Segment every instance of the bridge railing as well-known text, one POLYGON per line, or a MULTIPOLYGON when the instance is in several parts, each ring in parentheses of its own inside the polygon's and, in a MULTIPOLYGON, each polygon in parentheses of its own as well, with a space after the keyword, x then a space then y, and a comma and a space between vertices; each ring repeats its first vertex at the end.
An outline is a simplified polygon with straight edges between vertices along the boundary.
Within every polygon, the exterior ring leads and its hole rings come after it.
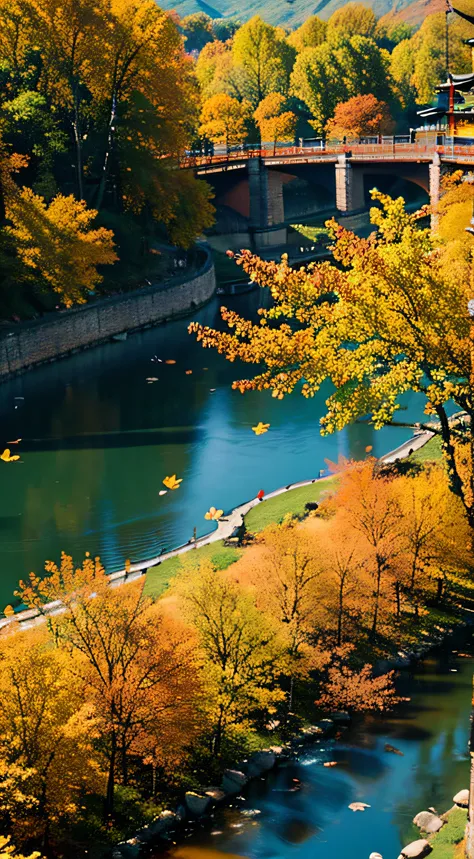
POLYGON ((374 160, 379 158, 388 159, 395 157, 402 159, 426 158, 431 157, 436 153, 444 157, 459 158, 463 156, 470 159, 474 159, 474 145, 434 145, 433 143, 389 142, 385 140, 380 143, 363 143, 345 144, 331 143, 324 146, 293 146, 269 148, 252 148, 211 155, 191 155, 183 156, 180 160, 180 166, 190 168, 209 167, 213 165, 222 165, 228 163, 244 162, 257 157, 271 162, 272 159, 279 160, 283 158, 298 158, 302 160, 319 157, 323 159, 338 156, 345 153, 351 157, 374 160))

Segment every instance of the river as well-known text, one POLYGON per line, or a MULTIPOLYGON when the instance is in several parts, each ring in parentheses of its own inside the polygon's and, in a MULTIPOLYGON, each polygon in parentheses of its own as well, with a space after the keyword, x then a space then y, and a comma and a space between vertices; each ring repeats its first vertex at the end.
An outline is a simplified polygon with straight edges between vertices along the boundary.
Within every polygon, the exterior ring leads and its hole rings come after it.
MULTIPOLYGON (((362 423, 325 439, 319 435, 319 422, 329 388, 310 401, 296 394, 282 401, 274 400, 268 392, 242 395, 230 388, 232 380, 246 372, 210 350, 203 350, 188 333, 185 319, 129 336, 126 341, 107 344, 32 371, 0 386, 2 442, 20 439, 21 463, 1 463, 2 489, 0 500, 0 608, 11 601, 16 582, 32 570, 41 573, 45 559, 58 559, 62 549, 79 561, 86 550, 100 555, 109 572, 123 568, 126 557, 138 562, 189 540, 196 526, 198 535, 210 530, 203 513, 212 505, 228 510, 263 490, 267 492, 287 483, 319 475, 326 458, 361 457, 369 444, 378 456, 410 437, 410 429, 386 428, 378 432, 362 423), (174 474, 183 479, 179 490, 160 497, 163 477, 174 474), (260 420, 272 424, 268 434, 256 437, 250 428, 260 420)), ((246 314, 255 313, 263 291, 224 300, 246 314)), ((218 323, 221 299, 216 298, 194 317, 211 325, 218 323)), ((419 419, 422 409, 420 397, 413 395, 405 397, 403 418, 419 419)))
POLYGON ((369 716, 356 723, 340 741, 322 741, 307 748, 296 761, 277 769, 266 779, 251 783, 243 798, 235 800, 233 807, 216 813, 211 825, 201 827, 179 846, 167 852, 168 859, 227 859, 231 856, 244 856, 253 859, 367 859, 372 851, 380 852, 385 859, 396 859, 404 845, 420 837, 419 830, 411 823, 415 814, 432 806, 440 813, 451 808, 453 794, 469 785, 468 733, 474 659, 457 657, 448 650, 442 657, 427 660, 416 675, 402 677, 401 690, 411 698, 410 703, 401 705, 395 715, 385 718, 369 716), (371 806, 363 812, 353 812, 347 806, 356 800, 371 806), (386 742, 401 751, 402 755, 387 753, 384 749, 386 742), (323 761, 338 761, 337 767, 324 768, 323 761))

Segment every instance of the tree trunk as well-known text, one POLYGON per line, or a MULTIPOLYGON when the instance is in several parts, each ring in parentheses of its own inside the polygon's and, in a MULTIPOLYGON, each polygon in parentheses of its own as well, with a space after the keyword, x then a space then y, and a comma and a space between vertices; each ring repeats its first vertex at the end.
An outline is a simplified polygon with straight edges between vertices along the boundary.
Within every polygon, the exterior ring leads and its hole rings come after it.
POLYGON ((74 119, 73 126, 76 151, 76 163, 77 183, 79 199, 84 200, 83 179, 82 152, 82 147, 80 129, 79 106, 79 96, 77 91, 77 87, 74 88, 74 119))
POLYGON ((377 634, 377 627, 378 617, 379 603, 381 582, 382 572, 382 567, 381 562, 377 559, 377 575, 375 597, 375 601, 373 619, 371 631, 369 636, 369 640, 373 642, 376 638, 377 634))
POLYGON ((444 582, 442 577, 438 577, 437 582, 437 596, 436 598, 438 602, 441 601, 443 594, 443 586, 444 582))
POLYGON ((342 642, 342 625, 343 603, 343 584, 341 583, 339 591, 339 603, 338 612, 337 635, 337 645, 340 646, 342 642))
POLYGON ((106 795, 104 805, 104 819, 106 823, 109 822, 114 810, 114 794, 115 774, 115 770, 117 750, 117 739, 115 730, 113 730, 111 738, 111 746, 109 758, 109 764, 107 786, 106 795))
POLYGON ((401 614, 400 592, 400 584, 397 580, 395 584, 396 603, 397 619, 399 619, 401 614))
POLYGON ((114 126, 116 119, 116 98, 113 94, 111 106, 108 126, 106 150, 104 156, 101 179, 100 181, 96 204, 97 210, 101 210, 106 187, 111 155, 114 139, 114 126))

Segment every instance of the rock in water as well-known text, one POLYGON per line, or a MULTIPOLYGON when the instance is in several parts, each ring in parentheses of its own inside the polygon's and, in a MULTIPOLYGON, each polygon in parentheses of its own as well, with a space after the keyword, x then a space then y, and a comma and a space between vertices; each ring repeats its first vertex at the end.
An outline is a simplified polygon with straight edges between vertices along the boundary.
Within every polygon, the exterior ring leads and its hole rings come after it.
POLYGON ((427 840, 421 839, 416 841, 412 842, 402 849, 402 851, 398 858, 399 859, 420 859, 431 853, 433 849, 427 840))
POLYGON ((349 804, 348 808, 354 812, 359 811, 365 811, 366 808, 370 808, 371 806, 365 803, 359 802, 354 802, 350 804, 349 804))
POLYGON ((383 859, 382 855, 380 853, 376 852, 372 852, 369 857, 369 859, 383 859))
POLYGON ((453 798, 453 802, 458 806, 462 808, 468 808, 469 804, 469 789, 465 789, 458 792, 453 798))
POLYGON ((445 822, 439 817, 429 811, 422 811, 415 816, 413 823, 426 833, 432 834, 437 832, 441 829, 445 822))

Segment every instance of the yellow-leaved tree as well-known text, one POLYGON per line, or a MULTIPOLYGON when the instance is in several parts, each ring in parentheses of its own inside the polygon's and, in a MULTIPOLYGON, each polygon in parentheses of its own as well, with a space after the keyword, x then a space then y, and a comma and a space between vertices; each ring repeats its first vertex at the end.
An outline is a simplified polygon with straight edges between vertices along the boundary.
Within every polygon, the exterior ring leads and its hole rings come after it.
POLYGON ((322 433, 332 433, 367 415, 376 429, 394 422, 402 393, 412 390, 424 395, 425 413, 435 420, 420 425, 440 436, 448 468, 450 489, 462 499, 471 529, 474 529, 473 456, 473 436, 470 427, 474 418, 474 354, 468 305, 474 287, 468 278, 458 279, 444 264, 442 242, 427 229, 420 229, 419 216, 406 213, 403 198, 394 199, 375 191, 371 194, 380 206, 371 209, 371 220, 377 229, 367 238, 361 238, 333 221, 328 224, 334 240, 333 253, 337 266, 328 261, 293 270, 284 257, 280 263, 263 261, 245 250, 236 259, 249 276, 272 294, 273 306, 262 310, 258 322, 243 319, 237 312, 222 308, 222 316, 229 330, 220 332, 193 322, 189 329, 205 347, 214 347, 232 361, 237 359, 260 368, 251 378, 234 381, 234 387, 243 393, 248 390, 271 390, 274 397, 281 399, 300 385, 303 396, 312 398, 326 379, 330 379, 335 389, 326 401, 327 411, 321 422, 322 433), (468 417, 464 423, 449 420, 449 403, 453 401, 468 417))
POLYGON ((6 200, 6 215, 11 224, 6 227, 6 232, 15 239, 17 253, 24 266, 25 277, 39 286, 48 287, 58 294, 66 306, 85 302, 87 295, 101 282, 102 277, 97 268, 99 265, 112 264, 118 259, 114 250, 113 233, 103 227, 93 228, 92 223, 97 215, 97 211, 87 208, 86 202, 77 200, 72 196, 57 195, 49 205, 29 188, 24 188, 19 192, 12 193, 6 200))
POLYGON ((247 135, 247 122, 250 117, 251 110, 249 102, 241 102, 225 93, 218 93, 207 100, 202 107, 199 133, 215 143, 222 143, 227 146, 243 142, 247 135))
POLYGON ((254 118, 259 129, 262 142, 271 142, 275 153, 276 143, 280 141, 289 141, 293 144, 296 127, 297 117, 293 111, 285 109, 287 104, 287 99, 279 93, 274 92, 265 97, 260 103, 254 113, 254 118))

